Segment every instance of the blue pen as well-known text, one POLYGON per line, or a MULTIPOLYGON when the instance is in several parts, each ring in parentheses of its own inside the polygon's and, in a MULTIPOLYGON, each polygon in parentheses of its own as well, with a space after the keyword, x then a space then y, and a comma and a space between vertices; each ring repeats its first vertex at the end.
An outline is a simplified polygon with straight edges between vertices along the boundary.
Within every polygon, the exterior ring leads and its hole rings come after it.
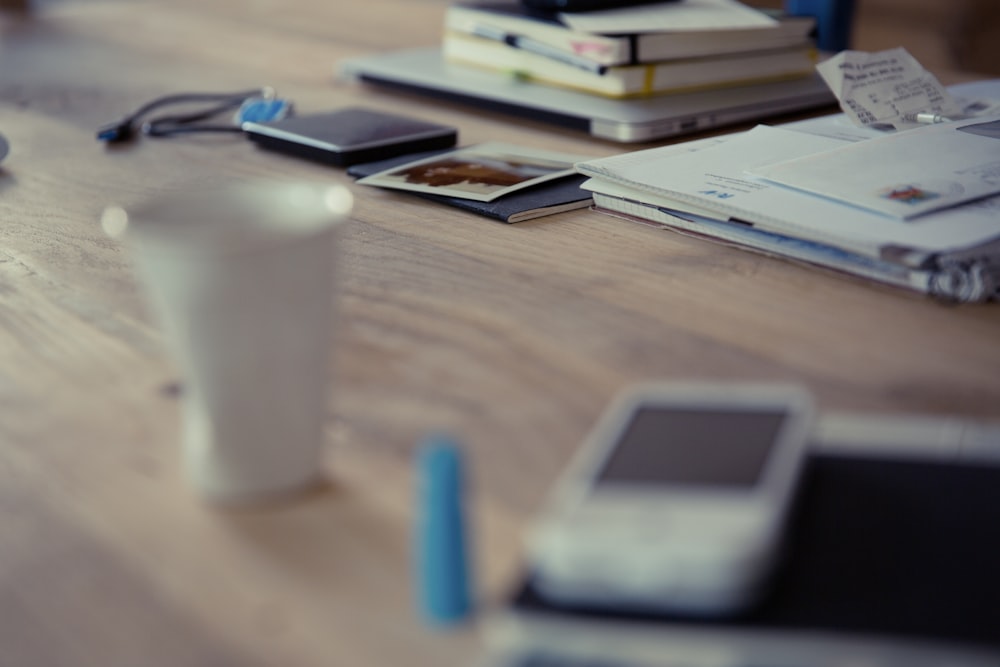
POLYGON ((467 617, 471 608, 469 584, 470 577, 463 502, 464 490, 462 463, 459 448, 452 438, 438 435, 428 438, 421 444, 418 463, 419 481, 414 554, 418 604, 423 618, 432 625, 443 626, 456 624, 467 617))

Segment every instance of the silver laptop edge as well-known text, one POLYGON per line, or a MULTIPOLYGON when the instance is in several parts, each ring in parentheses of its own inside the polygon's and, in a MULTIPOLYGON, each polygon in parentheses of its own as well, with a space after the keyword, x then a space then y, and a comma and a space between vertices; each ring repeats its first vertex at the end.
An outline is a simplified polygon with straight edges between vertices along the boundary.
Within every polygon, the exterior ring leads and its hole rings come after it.
POLYGON ((705 130, 835 104, 835 98, 818 75, 792 80, 638 99, 617 100, 529 82, 511 76, 445 62, 436 47, 392 52, 347 60, 339 64, 339 74, 345 78, 465 103, 586 132, 595 137, 625 143, 643 142, 683 135, 705 130))

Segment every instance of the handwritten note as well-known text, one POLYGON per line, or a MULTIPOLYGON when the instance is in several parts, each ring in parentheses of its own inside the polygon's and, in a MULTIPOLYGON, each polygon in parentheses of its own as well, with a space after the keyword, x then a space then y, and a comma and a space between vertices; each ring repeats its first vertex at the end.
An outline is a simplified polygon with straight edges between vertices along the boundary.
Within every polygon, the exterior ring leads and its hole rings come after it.
POLYGON ((890 125, 898 129, 907 129, 919 125, 916 114, 928 114, 948 118, 961 115, 962 108, 931 73, 927 71, 903 47, 879 52, 844 51, 817 66, 817 70, 838 99, 844 112, 859 126, 890 125))

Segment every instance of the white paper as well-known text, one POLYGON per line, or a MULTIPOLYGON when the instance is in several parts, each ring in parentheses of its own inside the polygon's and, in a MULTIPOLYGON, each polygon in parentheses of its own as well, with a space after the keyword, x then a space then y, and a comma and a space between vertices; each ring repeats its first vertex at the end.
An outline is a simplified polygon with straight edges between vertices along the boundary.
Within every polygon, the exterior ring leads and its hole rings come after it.
POLYGON ((907 219, 1000 192, 1000 116, 954 123, 927 125, 909 132, 887 134, 877 138, 790 160, 753 169, 753 174, 778 183, 901 219, 907 219))
POLYGON ((735 219, 750 222, 764 230, 808 238, 877 257, 887 245, 932 253, 967 248, 1000 236, 1000 197, 996 196, 922 216, 912 221, 898 220, 774 184, 746 173, 758 166, 809 155, 845 145, 842 140, 764 126, 759 126, 748 132, 697 152, 679 152, 673 147, 661 156, 653 149, 577 164, 577 170, 589 176, 624 184, 649 194, 643 201, 666 206, 694 206, 700 211, 710 211, 722 219, 735 219))
POLYGON ((678 0, 659 4, 641 5, 619 9, 577 13, 560 13, 559 19, 574 31, 602 34, 636 34, 641 33, 732 29, 743 28, 768 27, 778 24, 776 20, 764 13, 734 0, 678 0))
POLYGON ((922 292, 928 292, 932 285, 933 272, 909 267, 895 262, 856 253, 835 246, 797 237, 766 231, 757 227, 723 221, 711 212, 702 212, 674 207, 638 203, 643 197, 632 188, 604 180, 590 179, 580 186, 594 193, 594 201, 597 206, 668 225, 673 230, 692 234, 764 253, 802 261, 922 292))
POLYGON ((879 124, 890 125, 898 129, 912 128, 919 124, 913 119, 918 112, 953 117, 962 114, 961 107, 930 72, 926 71, 903 47, 879 52, 844 51, 818 65, 817 70, 839 101, 842 109, 856 124, 863 126, 879 124))

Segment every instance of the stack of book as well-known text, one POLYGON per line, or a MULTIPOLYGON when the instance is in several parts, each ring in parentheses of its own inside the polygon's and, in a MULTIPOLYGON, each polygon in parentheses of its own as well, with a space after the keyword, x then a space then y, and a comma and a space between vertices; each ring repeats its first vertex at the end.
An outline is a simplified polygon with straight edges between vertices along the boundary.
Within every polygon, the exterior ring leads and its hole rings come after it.
POLYGON ((1000 116, 972 118, 892 133, 853 126, 840 114, 778 127, 760 125, 749 131, 577 163, 577 171, 591 178, 582 187, 592 191, 596 211, 848 274, 957 302, 1000 300, 1000 181, 981 176, 995 168, 996 148, 985 138, 1000 135, 1000 116))
POLYGON ((442 52, 447 61, 505 72, 526 80, 614 98, 630 98, 750 84, 808 76, 813 73, 818 56, 811 37, 816 21, 810 17, 779 17, 747 7, 734 0, 678 0, 625 9, 577 14, 544 13, 524 7, 519 0, 461 0, 446 10, 442 52))

